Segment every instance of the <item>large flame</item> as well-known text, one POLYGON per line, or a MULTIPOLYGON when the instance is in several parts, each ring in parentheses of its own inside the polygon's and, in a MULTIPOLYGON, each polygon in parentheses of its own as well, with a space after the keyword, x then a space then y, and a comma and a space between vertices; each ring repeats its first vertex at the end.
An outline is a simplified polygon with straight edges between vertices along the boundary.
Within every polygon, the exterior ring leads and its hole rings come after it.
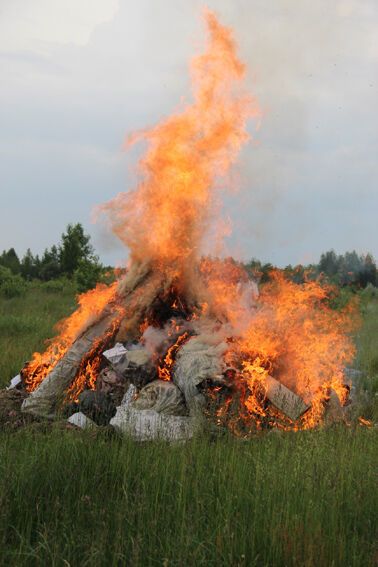
POLYGON ((245 68, 236 55, 236 46, 231 31, 220 24, 212 12, 204 11, 208 30, 208 43, 205 53, 194 58, 191 63, 194 102, 184 106, 180 112, 174 114, 152 128, 141 132, 132 137, 132 141, 143 139, 148 143, 147 151, 139 165, 142 180, 135 190, 120 194, 102 208, 108 213, 113 230, 130 249, 133 260, 151 260, 162 267, 172 266, 183 271, 199 255, 201 242, 206 231, 209 219, 214 208, 214 195, 218 178, 226 175, 234 162, 241 147, 249 138, 246 128, 247 118, 260 116, 256 100, 240 91, 240 83, 244 76, 245 68))
POLYGON ((351 363, 355 354, 355 347, 351 338, 351 333, 359 323, 355 304, 351 303, 341 310, 332 309, 331 304, 334 288, 315 281, 308 281, 299 285, 286 279, 282 272, 277 270, 271 274, 271 281, 263 286, 255 309, 251 311, 248 326, 243 325, 240 335, 232 342, 231 353, 237 356, 241 364, 241 369, 236 378, 248 386, 244 404, 252 414, 263 415, 264 411, 262 404, 261 391, 266 389, 268 376, 272 376, 300 396, 307 403, 312 405, 311 411, 307 413, 302 425, 306 427, 317 424, 322 415, 322 403, 327 397, 330 389, 334 390, 342 404, 346 402, 349 392, 344 373, 345 366, 351 363))

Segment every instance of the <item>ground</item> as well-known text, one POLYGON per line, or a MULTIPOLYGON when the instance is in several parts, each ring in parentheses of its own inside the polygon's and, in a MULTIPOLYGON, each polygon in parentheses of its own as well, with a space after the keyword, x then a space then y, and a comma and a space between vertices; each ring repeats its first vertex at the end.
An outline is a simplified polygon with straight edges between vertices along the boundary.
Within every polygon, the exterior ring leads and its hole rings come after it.
MULTIPOLYGON (((341 566, 377 565, 376 529, 378 448, 377 429, 359 426, 295 433, 267 433, 246 441, 224 436, 205 436, 183 445, 137 444, 129 440, 121 440, 107 429, 91 433, 77 432, 58 423, 53 428, 31 422, 22 428, 0 422, 0 565, 89 565, 172 565, 341 566)), ((64 292, 35 285, 25 296, 0 301, 0 387, 7 383, 33 351, 41 348, 46 337, 51 336, 53 323, 74 309, 74 289, 67 287, 64 292)), ((359 347, 356 365, 365 371, 364 386, 368 393, 360 404, 366 418, 377 420, 374 398, 378 372, 378 299, 366 294, 360 298, 364 322, 356 338, 359 347)))

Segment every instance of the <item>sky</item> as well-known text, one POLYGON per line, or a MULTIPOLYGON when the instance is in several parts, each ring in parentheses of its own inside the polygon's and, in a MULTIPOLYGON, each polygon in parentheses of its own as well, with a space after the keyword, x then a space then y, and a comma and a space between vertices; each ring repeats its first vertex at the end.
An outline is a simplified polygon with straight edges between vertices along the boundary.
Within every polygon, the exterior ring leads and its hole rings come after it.
MULTIPOLYGON (((205 32, 201 17, 203 2, 196 0, 0 0, 0 251, 13 246, 21 257, 29 246, 35 254, 57 242, 69 222, 81 222, 90 235, 103 263, 122 264, 128 253, 102 223, 93 223, 93 208, 123 191, 135 188, 134 170, 139 150, 123 151, 124 139, 132 132, 155 124, 177 107, 183 96, 190 100, 188 61, 201 47, 205 32)), ((233 27, 241 58, 247 63, 247 89, 257 97, 264 113, 259 130, 241 154, 236 173, 239 180, 239 192, 224 197, 224 210, 234 228, 224 251, 244 260, 254 257, 280 265, 314 262, 324 250, 371 252, 378 260, 378 4, 376 0, 207 0, 208 8, 215 10, 223 24, 233 27)))

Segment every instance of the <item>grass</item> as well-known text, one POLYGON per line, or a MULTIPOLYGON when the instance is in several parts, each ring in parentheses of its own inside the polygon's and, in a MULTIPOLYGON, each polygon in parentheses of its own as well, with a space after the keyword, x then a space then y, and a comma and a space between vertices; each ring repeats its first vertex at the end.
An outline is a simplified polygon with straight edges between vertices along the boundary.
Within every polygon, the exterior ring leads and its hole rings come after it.
POLYGON ((58 431, 46 435, 25 432, 3 438, 0 448, 0 541, 3 565, 277 565, 343 565, 358 566, 374 565, 374 515, 377 509, 375 466, 378 447, 376 435, 370 430, 349 431, 336 429, 331 431, 279 435, 270 434, 245 442, 226 438, 212 443, 205 439, 198 439, 185 445, 172 446, 156 443, 141 446, 127 440, 109 439, 102 433, 95 439, 89 435, 58 431))
MULTIPOLYGON (((269 433, 244 441, 228 437, 213 439, 203 436, 183 445, 155 443, 138 444, 128 439, 120 439, 103 429, 91 434, 63 429, 59 424, 44 433, 43 426, 33 424, 14 433, 0 432, 0 565, 109 566, 115 565, 208 566, 374 566, 378 561, 376 542, 378 449, 376 429, 335 427, 328 430, 293 433, 269 433)), ((17 372, 24 359, 43 345, 56 320, 73 309, 73 289, 58 293, 36 287, 24 297, 0 301, 1 378, 3 386, 17 372)), ((378 300, 363 301, 364 325, 357 338, 359 348, 358 365, 366 372, 365 385, 374 393, 378 300)))
POLYGON ((357 338, 358 353, 357 360, 357 364, 364 374, 362 385, 367 392, 371 408, 369 418, 378 421, 378 406, 377 402, 378 390, 378 297, 374 297, 373 299, 362 296, 361 309, 363 317, 364 323, 358 333, 357 338))
POLYGON ((58 292, 41 285, 29 285, 25 295, 8 299, 0 298, 0 388, 5 387, 13 376, 17 374, 25 361, 29 359, 33 352, 43 350, 45 341, 54 334, 53 327, 60 319, 70 314, 75 309, 75 290, 73 286, 68 284, 63 290, 58 292))

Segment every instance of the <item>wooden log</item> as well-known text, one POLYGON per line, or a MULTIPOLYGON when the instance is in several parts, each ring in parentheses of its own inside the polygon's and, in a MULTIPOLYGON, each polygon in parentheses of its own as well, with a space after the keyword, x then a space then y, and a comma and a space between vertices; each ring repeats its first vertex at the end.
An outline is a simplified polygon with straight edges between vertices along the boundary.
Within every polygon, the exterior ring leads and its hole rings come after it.
MULTIPOLYGON (((130 340, 139 339, 140 330, 140 326, 146 318, 153 319, 153 309, 155 301, 160 297, 163 298, 168 292, 173 283, 172 279, 166 277, 165 273, 158 270, 154 270, 147 273, 140 279, 138 284, 132 291, 128 291, 123 300, 126 310, 126 315, 123 320, 117 335, 116 340, 121 343, 130 340)), ((122 287, 122 293, 124 288, 122 287)))
POLYGON ((146 262, 144 263, 133 263, 125 275, 120 281, 118 285, 117 291, 117 295, 120 297, 126 298, 136 290, 145 280, 149 276, 151 272, 151 267, 150 263, 146 262))
POLYGON ((111 328, 112 324, 119 315, 115 312, 104 311, 101 319, 93 324, 78 338, 39 386, 24 401, 22 405, 22 411, 30 414, 42 416, 50 418, 54 417, 55 410, 57 406, 63 399, 66 391, 74 379, 79 369, 82 359, 91 352, 95 341, 106 335, 107 331, 111 328))

